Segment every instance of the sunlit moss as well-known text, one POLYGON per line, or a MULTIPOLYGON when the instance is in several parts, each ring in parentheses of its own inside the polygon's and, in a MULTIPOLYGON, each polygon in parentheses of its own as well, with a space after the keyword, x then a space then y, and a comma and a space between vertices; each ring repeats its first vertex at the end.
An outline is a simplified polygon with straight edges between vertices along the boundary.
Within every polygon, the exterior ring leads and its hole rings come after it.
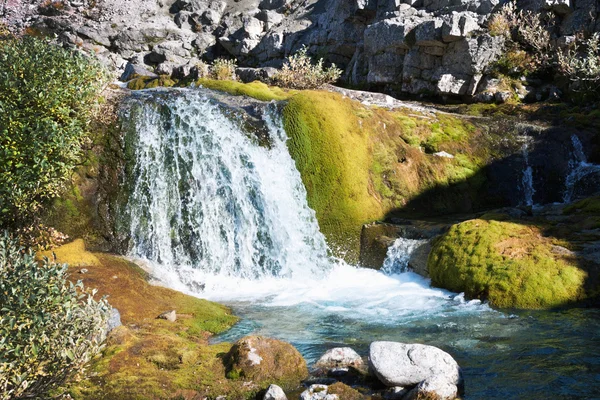
POLYGON ((250 83, 244 83, 236 81, 204 79, 200 79, 196 81, 196 84, 213 90, 217 90, 236 95, 245 95, 262 101, 283 100, 287 99, 297 91, 287 91, 277 87, 267 85, 259 81, 255 81, 250 83))
POLYGON ((529 309, 550 308, 581 300, 584 296, 583 286, 587 273, 577 267, 576 261, 572 258, 553 252, 553 243, 551 239, 542 237, 540 228, 506 221, 476 219, 455 225, 435 243, 429 257, 428 268, 434 285, 458 292, 464 292, 470 298, 488 299, 493 306, 502 308, 509 307, 529 309))

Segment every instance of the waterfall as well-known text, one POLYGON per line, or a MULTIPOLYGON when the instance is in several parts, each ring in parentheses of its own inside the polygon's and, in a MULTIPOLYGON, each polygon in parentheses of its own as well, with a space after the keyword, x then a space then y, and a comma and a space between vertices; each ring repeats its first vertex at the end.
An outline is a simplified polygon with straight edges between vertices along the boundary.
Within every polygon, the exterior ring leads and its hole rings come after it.
POLYGON ((571 142, 573 147, 572 152, 572 156, 569 162, 569 173, 566 177, 565 182, 565 189, 563 195, 563 202, 568 203, 572 201, 576 184, 585 177, 590 174, 600 172, 600 165, 588 163, 584 152, 582 144, 577 135, 571 135, 571 142))
POLYGON ((400 237, 394 241, 394 243, 388 248, 382 269, 383 272, 387 274, 395 274, 407 272, 409 271, 409 262, 415 250, 428 241, 426 240, 421 240, 409 239, 400 237))
POLYGON ((529 164, 529 143, 525 142, 522 147, 522 152, 524 160, 524 166, 523 173, 521 181, 523 193, 523 201, 522 205, 529 206, 533 206, 533 195, 535 194, 535 190, 533 186, 533 172, 532 168, 529 164))
POLYGON ((130 238, 129 256, 148 260, 157 266, 159 278, 174 287, 201 290, 207 276, 234 277, 253 280, 264 277, 318 276, 331 267, 324 236, 320 232, 314 211, 309 208, 300 175, 286 147, 287 137, 273 105, 263 109, 262 119, 268 131, 269 145, 264 145, 246 128, 242 117, 237 117, 200 89, 141 92, 128 102, 123 116, 127 142, 131 143, 134 161, 131 176, 131 192, 122 216, 128 222, 130 238))

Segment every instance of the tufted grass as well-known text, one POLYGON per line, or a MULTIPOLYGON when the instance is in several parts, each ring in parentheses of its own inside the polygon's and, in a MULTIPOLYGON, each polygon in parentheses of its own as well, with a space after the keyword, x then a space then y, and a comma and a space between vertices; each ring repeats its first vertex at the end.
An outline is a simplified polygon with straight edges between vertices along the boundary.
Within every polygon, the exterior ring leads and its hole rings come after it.
POLYGON ((501 221, 477 219, 454 225, 450 230, 435 242, 427 265, 434 285, 458 292, 464 292, 470 298, 487 299, 493 306, 501 308, 541 309, 556 307, 580 300, 584 297, 583 287, 587 274, 578 267, 574 257, 564 256, 552 251, 553 240, 543 237, 539 227, 531 225, 523 225, 507 221, 501 221))

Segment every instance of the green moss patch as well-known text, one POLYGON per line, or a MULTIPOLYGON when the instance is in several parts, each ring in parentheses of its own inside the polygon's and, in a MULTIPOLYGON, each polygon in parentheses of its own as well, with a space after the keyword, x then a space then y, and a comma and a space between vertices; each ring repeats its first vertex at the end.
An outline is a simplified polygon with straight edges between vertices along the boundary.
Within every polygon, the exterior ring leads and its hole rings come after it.
POLYGON ((464 292, 470 298, 487 299, 493 306, 502 308, 509 307, 528 309, 550 308, 581 300, 585 295, 583 286, 588 274, 578 267, 575 258, 555 250, 553 239, 543 237, 541 228, 505 221, 475 219, 454 225, 447 233, 437 240, 429 257, 428 268, 434 285, 458 292, 464 292))
POLYGON ((261 101, 286 100, 297 91, 287 91, 278 87, 269 86, 259 81, 255 81, 250 83, 243 83, 235 81, 204 79, 199 79, 195 83, 209 89, 221 91, 234 95, 244 95, 261 101))
POLYGON ((81 279, 88 288, 97 288, 99 296, 108 296, 109 303, 119 310, 123 325, 111 333, 102 356, 95 360, 90 367, 92 373, 90 378, 73 384, 70 389, 71 396, 76 399, 130 399, 213 398, 219 395, 226 395, 236 399, 250 398, 259 387, 244 386, 244 381, 228 381, 222 356, 230 350, 231 344, 208 345, 208 338, 231 327, 237 320, 227 307, 162 287, 149 285, 149 274, 132 263, 119 257, 101 253, 89 253, 81 239, 71 243, 40 255, 55 256, 58 262, 70 264, 70 272, 73 280, 81 279), (178 320, 171 322, 155 318, 161 313, 170 310, 176 310, 178 320))
POLYGON ((563 209, 563 213, 568 215, 571 214, 579 214, 600 215, 600 196, 596 196, 587 198, 571 204, 563 209))

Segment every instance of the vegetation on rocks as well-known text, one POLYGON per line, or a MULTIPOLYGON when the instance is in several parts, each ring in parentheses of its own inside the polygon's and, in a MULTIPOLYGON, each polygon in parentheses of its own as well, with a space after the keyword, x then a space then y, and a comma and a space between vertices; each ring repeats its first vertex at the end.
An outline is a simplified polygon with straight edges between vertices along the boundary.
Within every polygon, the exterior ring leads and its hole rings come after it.
POLYGON ((544 236, 541 227, 521 224, 515 222, 477 219, 454 225, 450 230, 435 242, 429 258, 428 267, 433 284, 457 292, 465 292, 467 297, 488 300, 494 306, 502 308, 510 307, 532 309, 558 307, 584 298, 584 284, 587 277, 586 272, 579 268, 575 257, 558 251, 552 239, 544 236))
POLYGON ((95 104, 106 77, 101 67, 91 60, 73 52, 50 44, 43 40, 30 37, 17 38, 10 36, 0 40, 0 165, 0 225, 6 226, 24 221, 36 214, 47 201, 60 194, 73 168, 81 161, 82 149, 89 143, 88 126, 93 113, 95 104))
POLYGON ((68 281, 67 267, 45 259, 40 263, 36 262, 35 254, 18 246, 16 241, 5 233, 0 240, 0 399, 46 398, 50 391, 57 390, 67 381, 84 372, 86 364, 101 351, 106 332, 106 324, 109 307, 106 300, 94 300, 95 291, 86 290, 81 281, 74 283, 68 281))
POLYGON ((71 263, 69 272, 81 279, 87 287, 96 287, 99 295, 105 295, 112 306, 119 310, 123 325, 111 332, 101 358, 95 359, 91 366, 92 377, 72 384, 69 388, 70 395, 76 399, 110 399, 193 398, 200 395, 213 398, 219 395, 228 395, 232 398, 247 398, 258 389, 244 386, 242 382, 228 379, 221 355, 229 351, 232 345, 225 343, 209 346, 208 338, 227 329, 238 320, 226 307, 159 286, 153 286, 148 283, 149 275, 137 266, 119 257, 101 253, 91 253, 86 250, 83 241, 79 240, 44 254, 55 254, 58 261, 71 263), (161 312, 176 310, 178 320, 171 322, 156 318, 161 312))
POLYGON ((323 59, 319 59, 315 64, 307 54, 307 49, 304 45, 297 53, 288 57, 282 68, 273 78, 274 83, 287 88, 302 89, 314 89, 328 83, 335 83, 341 76, 343 71, 335 66, 334 64, 326 69, 323 65, 323 59))

